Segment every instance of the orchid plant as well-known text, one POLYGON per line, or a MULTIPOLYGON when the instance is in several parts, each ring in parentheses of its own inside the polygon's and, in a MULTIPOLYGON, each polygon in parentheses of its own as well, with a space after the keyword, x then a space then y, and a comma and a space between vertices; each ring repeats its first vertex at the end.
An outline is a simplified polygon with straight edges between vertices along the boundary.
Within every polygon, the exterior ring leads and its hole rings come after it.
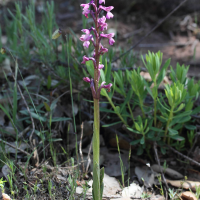
POLYGON ((100 147, 100 139, 99 135, 100 123, 99 104, 100 94, 102 88, 108 89, 110 91, 112 84, 105 85, 105 80, 99 86, 100 74, 101 76, 101 71, 104 66, 103 64, 100 64, 100 56, 109 51, 101 43, 102 38, 109 38, 109 45, 113 45, 115 41, 113 38, 115 33, 105 34, 103 31, 107 30, 107 26, 106 19, 113 18, 114 15, 110 12, 114 7, 112 6, 106 7, 100 4, 105 4, 105 0, 99 0, 99 7, 97 0, 93 0, 86 4, 81 4, 81 7, 83 7, 83 11, 82 13, 86 18, 90 14, 94 21, 95 26, 88 29, 84 29, 81 31, 85 34, 80 37, 80 39, 83 43, 84 47, 88 48, 91 42, 94 47, 94 52, 92 57, 83 56, 82 64, 85 64, 86 62, 91 60, 93 62, 94 70, 94 74, 93 78, 85 77, 83 79, 84 81, 89 83, 92 92, 94 103, 94 123, 93 146, 93 199, 98 200, 102 199, 103 189, 103 179, 104 171, 103 167, 100 171, 99 161, 100 147), (107 12, 106 16, 99 17, 102 10, 107 12))
MULTIPOLYGON (((99 135, 100 125, 99 102, 101 90, 104 88, 110 91, 112 84, 105 85, 105 80, 99 85, 100 78, 103 67, 104 69, 104 65, 100 63, 100 56, 108 52, 108 49, 104 47, 101 43, 102 38, 109 38, 109 45, 113 45, 115 41, 113 38, 115 33, 105 34, 103 31, 107 30, 107 26, 106 19, 113 18, 114 15, 110 12, 114 7, 112 6, 106 7, 100 4, 105 4, 105 0, 99 0, 99 6, 97 0, 91 0, 90 3, 79 5, 84 8, 82 13, 87 19, 89 14, 91 15, 94 21, 95 26, 88 29, 84 29, 81 31, 85 34, 80 37, 80 39, 83 43, 84 47, 88 48, 91 42, 94 47, 94 52, 92 57, 88 57, 84 55, 83 58, 82 64, 86 64, 87 61, 92 61, 94 68, 94 73, 92 78, 86 77, 83 78, 84 81, 89 83, 91 89, 94 102, 94 123, 93 146, 93 200, 101 200, 103 192, 103 184, 104 168, 100 169, 99 163, 100 145, 100 137, 99 135), (107 12, 106 16, 99 17, 102 10, 107 12)), ((62 34, 62 30, 60 29, 54 32, 51 39, 56 39, 62 34)))

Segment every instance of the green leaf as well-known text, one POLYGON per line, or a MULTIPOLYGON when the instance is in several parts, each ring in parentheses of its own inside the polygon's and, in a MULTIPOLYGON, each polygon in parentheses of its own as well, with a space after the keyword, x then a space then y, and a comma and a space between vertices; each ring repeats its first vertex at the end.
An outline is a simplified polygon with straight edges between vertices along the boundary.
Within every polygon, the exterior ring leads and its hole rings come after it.
POLYGON ((106 82, 110 82, 111 76, 111 71, 112 67, 111 66, 111 62, 107 63, 107 60, 105 60, 105 67, 106 71, 105 69, 106 82))
POLYGON ((172 128, 175 130, 180 130, 183 126, 183 124, 181 123, 177 124, 172 128))
POLYGON ((191 114, 191 111, 186 111, 182 113, 173 117, 174 119, 178 118, 182 118, 183 117, 191 114))
POLYGON ((86 66, 89 73, 92 78, 94 75, 94 68, 93 63, 90 59, 90 61, 86 62, 86 66))
POLYGON ((102 112, 111 113, 116 113, 116 112, 110 109, 105 109, 107 108, 100 107, 100 111, 102 112))
POLYGON ((137 130, 137 131, 141 132, 141 129, 137 122, 134 123, 134 124, 137 130))
POLYGON ((59 96, 57 99, 53 100, 53 101, 50 106, 51 111, 53 111, 56 106, 57 103, 59 99, 59 96))
POLYGON ((51 138, 47 140, 50 142, 55 142, 62 141, 62 138, 51 138))
POLYGON ((163 130, 155 127, 152 127, 149 129, 157 132, 166 132, 163 130))
POLYGON ((166 148, 162 147, 161 146, 161 151, 164 156, 166 153, 166 148))
POLYGON ((153 99, 153 94, 150 88, 148 82, 147 84, 146 80, 144 80, 144 83, 148 92, 151 96, 153 99))
POLYGON ((140 141, 140 139, 136 140, 133 141, 129 143, 132 145, 135 145, 139 143, 140 141))
POLYGON ((101 91, 101 95, 107 97, 108 95, 106 89, 102 88, 101 91))
POLYGON ((103 127, 109 127, 123 122, 120 121, 119 122, 115 122, 111 124, 105 124, 101 126, 103 127))
POLYGON ((142 155, 144 150, 143 149, 141 145, 138 147, 137 154, 138 155, 142 155))
POLYGON ((185 138, 181 136, 177 135, 173 135, 175 136, 171 136, 169 137, 175 140, 181 141, 185 140, 185 138))
POLYGON ((145 142, 144 136, 143 136, 140 141, 140 144, 144 144, 145 142))
POLYGON ((196 130, 196 126, 192 125, 188 125, 186 124, 184 125, 186 129, 187 128, 189 130, 196 130))
POLYGON ((104 71, 101 69, 100 70, 100 75, 102 82, 105 81, 106 83, 104 71))
POLYGON ((174 118, 176 119, 172 118, 174 119, 170 122, 169 126, 171 127, 177 123, 184 123, 190 120, 192 118, 189 116, 185 116, 181 118, 174 118))
POLYGON ((160 72, 157 78, 157 85, 159 86, 163 79, 164 79, 166 72, 167 69, 170 63, 171 59, 169 58, 165 63, 160 72))
POLYGON ((198 107, 193 110, 192 109, 191 115, 194 115, 200 112, 200 106, 198 106, 198 107))
POLYGON ((51 87, 51 77, 52 76, 48 75, 47 84, 47 89, 49 90, 51 87))
POLYGON ((179 134, 177 133, 179 132, 173 129, 169 128, 168 127, 169 135, 172 136, 179 134))
POLYGON ((71 120, 71 118, 61 117, 57 117, 55 118, 54 118, 50 121, 54 122, 63 121, 71 120))
POLYGON ((31 112, 30 112, 32 117, 41 121, 46 122, 47 119, 45 118, 47 117, 43 117, 35 113, 31 112))
POLYGON ((182 118, 179 118, 177 123, 184 123, 190 120, 192 118, 190 116, 186 116, 182 118))
POLYGON ((49 105, 45 102, 43 102, 45 107, 46 111, 50 112, 51 110, 49 105))
POLYGON ((135 133, 140 134, 140 132, 128 127, 127 128, 128 130, 135 133))
POLYGON ((181 103, 177 110, 173 112, 175 113, 181 110, 185 107, 185 104, 183 103, 181 103))

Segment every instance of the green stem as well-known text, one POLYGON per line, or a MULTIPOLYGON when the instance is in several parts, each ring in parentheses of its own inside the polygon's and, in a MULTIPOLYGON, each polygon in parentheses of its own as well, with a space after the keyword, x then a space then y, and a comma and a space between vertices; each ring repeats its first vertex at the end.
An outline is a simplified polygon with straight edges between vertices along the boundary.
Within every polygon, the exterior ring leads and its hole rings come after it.
POLYGON ((145 118, 145 113, 143 107, 143 102, 139 96, 140 109, 141 108, 143 118, 145 118))
POLYGON ((157 100, 155 98, 154 100, 154 125, 156 128, 157 116, 156 118, 157 109, 156 108, 157 104, 157 100))
MULTIPOLYGON (((100 122, 99 103, 99 99, 96 99, 95 97, 93 98, 94 102, 94 124, 93 143, 93 192, 93 199, 96 200, 101 200, 101 191, 100 184, 101 186, 100 179, 100 170, 99 161, 100 147, 99 136, 100 122)), ((96 18, 95 23, 95 27, 97 34, 96 40, 95 53, 96 67, 94 71, 94 82, 96 94, 98 92, 99 82, 98 72, 99 64, 99 59, 100 55, 98 54, 99 50, 99 37, 98 18, 98 14, 96 11, 95 14, 96 18)), ((95 0, 95 4, 97 8, 97 0, 95 0)))
POLYGON ((156 93, 154 96, 153 94, 154 98, 154 125, 156 128, 157 120, 157 115, 156 117, 157 109, 157 99, 156 99, 158 95, 157 94, 158 94, 157 87, 156 79, 155 78, 154 84, 154 88, 156 88, 156 93))
POLYGON ((134 118, 132 110, 129 102, 127 103, 129 111, 131 115, 132 121, 133 119, 133 125, 135 120, 134 118))
MULTIPOLYGON (((168 131, 169 125, 173 117, 173 113, 174 107, 171 107, 170 113, 169 116, 166 127, 165 132, 164 138, 163 140, 165 143, 167 135, 168 131)), ((169 143, 169 140, 168 141, 169 143)))
POLYGON ((94 126, 93 143, 93 190, 95 196, 95 200, 101 200, 100 197, 100 172, 99 161, 100 145, 99 132, 100 124, 99 105, 99 99, 94 99, 94 126))
MULTIPOLYGON (((108 93, 106 96, 113 109, 115 110, 115 106, 112 101, 110 97, 109 98, 108 93)), ((123 123, 127 126, 128 126, 128 125, 121 115, 120 113, 116 113, 123 123)))

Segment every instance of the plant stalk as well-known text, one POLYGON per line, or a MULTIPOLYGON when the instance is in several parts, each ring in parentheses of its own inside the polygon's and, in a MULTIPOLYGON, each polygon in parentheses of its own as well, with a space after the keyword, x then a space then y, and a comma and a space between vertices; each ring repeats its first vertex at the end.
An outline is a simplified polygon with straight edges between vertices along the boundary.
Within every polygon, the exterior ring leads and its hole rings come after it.
POLYGON ((95 200, 101 200, 100 197, 100 169, 99 165, 100 141, 99 132, 100 124, 99 105, 99 99, 94 99, 94 126, 93 143, 93 190, 95 196, 95 200))
MULTIPOLYGON (((169 116, 165 130, 165 133, 163 141, 165 142, 166 140, 167 135, 168 131, 168 128, 171 121, 173 117, 173 113, 174 107, 171 107, 170 113, 169 116)), ((168 140, 168 142, 169 142, 169 141, 168 140)))
MULTIPOLYGON (((93 196, 94 200, 101 200, 100 187, 100 172, 99 159, 100 149, 100 145, 99 138, 100 140, 99 134, 100 126, 100 122, 99 103, 99 99, 93 98, 94 102, 94 124, 93 143, 93 196)), ((95 89, 96 93, 98 91, 99 83, 98 75, 99 61, 99 57, 100 57, 98 53, 99 51, 99 36, 98 19, 98 15, 96 11, 95 13, 96 17, 95 24, 95 28, 97 32, 96 43, 95 49, 95 53, 96 67, 94 71, 94 81, 95 89)), ((95 0, 96 8, 97 6, 97 0, 95 0)))

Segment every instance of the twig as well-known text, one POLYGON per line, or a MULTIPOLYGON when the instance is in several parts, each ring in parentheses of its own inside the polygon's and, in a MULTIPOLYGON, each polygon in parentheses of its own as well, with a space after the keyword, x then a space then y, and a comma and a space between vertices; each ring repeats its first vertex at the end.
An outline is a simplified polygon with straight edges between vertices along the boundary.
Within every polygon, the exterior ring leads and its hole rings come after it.
POLYGON ((84 124, 82 121, 81 128, 81 134, 79 146, 79 152, 81 157, 82 165, 82 170, 84 174, 85 172, 84 161, 82 151, 82 145, 83 131, 84 124))
POLYGON ((155 156, 158 164, 161 172, 162 178, 166 187, 165 188, 165 194, 166 200, 168 200, 168 191, 167 193, 168 189, 168 185, 165 178, 162 168, 160 165, 160 162, 157 151, 157 144, 155 141, 153 147, 154 145, 154 148, 155 156))
POLYGON ((194 43, 194 41, 189 41, 185 43, 180 42, 168 43, 159 43, 155 44, 157 43, 153 44, 139 44, 138 47, 145 48, 151 48, 158 47, 173 46, 183 46, 181 47, 185 46, 190 45, 194 43))
POLYGON ((168 145, 164 145, 166 146, 174 152, 184 158, 195 164, 200 167, 200 163, 192 159, 187 156, 184 155, 176 150, 170 146, 168 145))
POLYGON ((28 132, 30 130, 30 126, 26 127, 23 131, 19 133, 18 138, 22 138, 24 134, 28 132))
POLYGON ((2 142, 11 147, 18 150, 19 151, 20 151, 25 154, 29 156, 32 155, 27 152, 17 147, 16 147, 9 143, 1 139, 0 138, 0 142, 2 142))
POLYGON ((152 28, 148 33, 137 42, 125 52, 113 60, 112 62, 115 62, 130 51, 131 50, 133 49, 139 44, 147 37, 155 30, 164 22, 176 11, 188 0, 184 0, 173 10, 164 18, 157 23, 157 25, 152 28))

